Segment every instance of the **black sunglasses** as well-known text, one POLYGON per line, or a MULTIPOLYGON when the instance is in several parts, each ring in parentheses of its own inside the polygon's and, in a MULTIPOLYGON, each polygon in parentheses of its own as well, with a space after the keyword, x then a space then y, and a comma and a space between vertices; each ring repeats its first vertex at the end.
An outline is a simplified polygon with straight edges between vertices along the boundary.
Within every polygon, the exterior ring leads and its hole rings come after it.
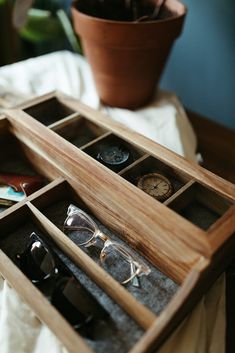
MULTIPOLYGON (((102 321, 108 319, 108 313, 98 302, 70 272, 66 266, 58 257, 34 231, 30 236, 29 243, 24 251, 21 255, 17 255, 17 258, 20 262, 20 268, 24 273, 35 285, 43 287, 46 283, 46 288, 50 282, 49 298, 51 302, 72 326, 84 336, 94 340, 94 332, 97 321, 102 321)), ((45 291, 48 293, 48 287, 45 291)))

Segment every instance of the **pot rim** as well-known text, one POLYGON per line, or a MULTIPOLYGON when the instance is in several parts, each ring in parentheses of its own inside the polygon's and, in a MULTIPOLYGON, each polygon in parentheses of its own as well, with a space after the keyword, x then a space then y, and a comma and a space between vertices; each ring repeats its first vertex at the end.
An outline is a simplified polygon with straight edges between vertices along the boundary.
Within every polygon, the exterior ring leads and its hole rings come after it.
POLYGON ((187 6, 180 1, 176 0, 166 0, 166 3, 169 2, 181 7, 182 9, 182 13, 178 14, 174 14, 170 17, 165 19, 155 20, 143 22, 131 21, 122 21, 105 19, 89 15, 82 12, 76 7, 76 5, 79 0, 77 0, 72 2, 72 10, 76 11, 77 13, 85 19, 99 23, 109 23, 118 26, 124 25, 129 26, 137 25, 142 26, 149 26, 157 23, 161 23, 172 22, 178 19, 182 18, 186 16, 188 10, 187 6))

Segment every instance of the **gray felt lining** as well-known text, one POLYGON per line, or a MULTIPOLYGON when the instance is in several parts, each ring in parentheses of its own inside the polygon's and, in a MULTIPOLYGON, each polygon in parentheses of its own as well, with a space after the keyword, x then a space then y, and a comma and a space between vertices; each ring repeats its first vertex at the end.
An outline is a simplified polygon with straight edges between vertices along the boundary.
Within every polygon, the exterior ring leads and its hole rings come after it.
MULTIPOLYGON (((127 352, 138 340, 143 335, 143 330, 100 288, 77 266, 64 254, 60 251, 46 235, 32 223, 27 223, 10 234, 6 235, 1 239, 0 244, 1 249, 18 265, 15 255, 22 252, 25 248, 32 230, 40 235, 46 237, 46 241, 54 250, 59 257, 66 265, 74 275, 108 312, 110 316, 108 322, 102 324, 102 335, 100 334, 96 340, 86 339, 88 343, 97 353, 101 353, 109 351, 115 353, 127 352)), ((140 278, 141 288, 136 288, 129 284, 125 288, 138 299, 142 303, 149 307, 154 312, 159 314, 171 299, 178 287, 174 282, 159 271, 145 259, 144 260, 151 268, 151 274, 146 277, 144 276, 140 278)), ((44 211, 45 215, 59 227, 63 224, 66 214, 67 208, 71 201, 61 201, 53 204, 44 211)), ((113 239, 122 242, 120 238, 101 224, 101 223, 95 220, 102 231, 113 239)), ((86 251, 94 260, 98 262, 99 249, 91 248, 86 251)), ((140 258, 142 256, 136 255, 140 258)), ((44 294, 46 294, 45 287, 44 294)))

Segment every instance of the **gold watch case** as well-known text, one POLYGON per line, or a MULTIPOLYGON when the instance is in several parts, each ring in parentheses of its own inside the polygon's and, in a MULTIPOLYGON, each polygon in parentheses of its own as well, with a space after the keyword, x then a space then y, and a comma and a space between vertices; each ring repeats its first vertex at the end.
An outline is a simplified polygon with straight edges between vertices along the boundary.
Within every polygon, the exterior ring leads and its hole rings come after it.
POLYGON ((137 185, 138 187, 139 188, 157 200, 162 202, 169 198, 172 195, 173 191, 173 187, 171 182, 164 176, 158 173, 149 173, 139 177, 137 185))

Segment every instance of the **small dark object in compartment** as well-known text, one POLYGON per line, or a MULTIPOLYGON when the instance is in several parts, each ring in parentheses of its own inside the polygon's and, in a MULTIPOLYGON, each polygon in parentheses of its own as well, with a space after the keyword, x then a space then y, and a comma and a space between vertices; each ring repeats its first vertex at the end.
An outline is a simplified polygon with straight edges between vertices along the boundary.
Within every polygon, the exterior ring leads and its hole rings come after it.
POLYGON ((162 202, 169 198, 172 195, 173 191, 173 187, 170 181, 164 176, 160 174, 156 173, 150 173, 142 176, 138 179, 138 183, 137 184, 138 188, 139 188, 157 200, 162 202))
POLYGON ((0 173, 0 205, 5 208, 9 207, 13 205, 17 202, 21 201, 27 196, 38 190, 44 183, 44 181, 42 177, 38 175, 35 176, 21 175, 9 173, 0 173))
POLYGON ((115 171, 118 171, 125 168, 127 164, 131 163, 131 154, 129 150, 123 145, 118 144, 120 145, 106 145, 100 146, 100 150, 97 156, 97 160, 111 169, 115 171))
POLYGON ((43 179, 42 177, 38 175, 32 176, 24 175, 20 175, 8 173, 0 173, 0 185, 7 185, 11 187, 17 192, 24 192, 27 196, 31 194, 40 188, 43 184, 43 179))
POLYGON ((51 289, 49 297, 51 298, 51 302, 70 323, 70 324, 84 336, 94 340, 94 332, 99 320, 103 320, 108 318, 108 313, 74 276, 70 273, 68 269, 59 259, 55 254, 36 233, 33 232, 30 236, 29 243, 23 254, 17 256, 20 262, 20 267, 25 274, 32 282, 38 286, 47 284, 51 289))

